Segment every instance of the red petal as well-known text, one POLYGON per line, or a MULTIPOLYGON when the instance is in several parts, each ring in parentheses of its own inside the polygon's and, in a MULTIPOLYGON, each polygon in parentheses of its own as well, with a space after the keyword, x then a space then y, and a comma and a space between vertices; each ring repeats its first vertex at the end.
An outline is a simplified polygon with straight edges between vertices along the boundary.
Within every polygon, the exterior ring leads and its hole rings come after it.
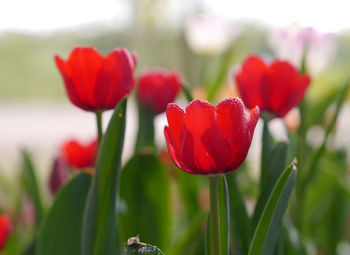
POLYGON ((135 64, 133 59, 129 53, 126 49, 114 49, 105 59, 97 78, 96 99, 99 104, 104 104, 105 108, 109 109, 115 107, 123 97, 127 96, 131 90, 133 85, 133 75, 135 64))
POLYGON ((270 69, 270 78, 271 86, 270 90, 265 93, 270 95, 270 110, 276 113, 279 117, 283 117, 289 110, 298 104, 303 97, 309 82, 308 78, 302 79, 300 75, 298 70, 294 68, 291 64, 285 61, 281 61, 277 60, 271 64, 270 69))
POLYGON ((78 107, 79 107, 85 110, 88 110, 88 106, 84 103, 82 102, 77 93, 75 87, 72 82, 70 77, 67 75, 66 68, 66 64, 63 59, 56 55, 55 57, 55 61, 58 68, 61 74, 64 81, 65 86, 67 94, 71 102, 78 107))
POLYGON ((98 73, 103 63, 104 58, 94 49, 90 47, 76 47, 71 53, 66 63, 66 72, 68 77, 70 77, 72 85, 74 86, 78 96, 84 104, 89 106, 90 110, 96 110, 95 91, 95 86, 98 73))
POLYGON ((158 114, 166 110, 167 104, 173 102, 177 94, 181 87, 180 79, 178 75, 174 72, 168 72, 165 70, 160 69, 158 70, 150 70, 145 72, 141 75, 139 79, 138 92, 138 98, 144 106, 151 108, 158 114))
POLYGON ((270 73, 270 87, 261 93, 265 97, 265 101, 268 106, 267 108, 277 113, 289 99, 292 88, 293 90, 293 85, 298 77, 299 74, 297 70, 293 69, 295 68, 286 61, 281 61, 277 60, 271 64, 270 69, 269 67, 270 73))
POLYGON ((231 166, 229 170, 231 171, 240 166, 245 159, 250 145, 251 139, 248 138, 247 130, 247 126, 249 119, 248 115, 245 113, 244 106, 242 102, 239 98, 228 98, 220 103, 216 108, 218 123, 222 132, 226 138, 230 141, 231 145, 231 160, 230 164, 231 166))
POLYGON ((8 237, 12 231, 12 225, 9 218, 6 214, 2 214, 1 216, 0 214, 0 251, 4 246, 6 242, 8 237))
POLYGON ((74 140, 71 140, 63 145, 62 150, 62 152, 69 165, 76 168, 81 169, 81 168, 90 167, 94 166, 95 161, 97 152, 97 142, 95 141, 92 142, 87 145, 81 144, 74 140))
POLYGON ((176 165, 176 166, 185 171, 192 174, 193 172, 184 165, 182 161, 179 160, 177 155, 182 155, 177 153, 176 153, 175 149, 170 137, 169 131, 169 127, 167 126, 165 126, 164 129, 164 133, 166 140, 168 151, 171 158, 176 165))
POLYGON ((169 139, 170 137, 169 141, 173 147, 176 155, 176 158, 183 164, 182 156, 181 152, 182 136, 183 136, 184 122, 185 114, 183 110, 175 104, 168 104, 166 114, 169 126, 168 127, 169 139))
POLYGON ((195 100, 187 106, 186 110, 185 125, 182 149, 183 161, 188 168, 199 174, 212 174, 224 172, 228 165, 231 151, 229 142, 222 134, 216 119, 215 108, 214 106, 205 101, 195 100))
POLYGON ((235 160, 232 161, 230 168, 229 166, 229 171, 232 171, 238 168, 244 161, 245 160, 249 150, 252 140, 254 133, 255 128, 259 118, 260 112, 259 107, 256 106, 256 107, 252 109, 250 114, 249 117, 247 115, 246 118, 248 117, 248 122, 245 127, 245 132, 244 141, 242 141, 241 145, 235 143, 233 147, 240 147, 239 149, 235 148, 234 150, 237 151, 236 158, 235 156, 235 160))
POLYGON ((251 109, 257 105, 261 107, 263 106, 263 102, 260 93, 260 89, 262 77, 264 76, 267 71, 267 67, 263 61, 263 60, 256 56, 249 56, 243 64, 241 71, 236 74, 236 82, 242 99, 247 107, 251 109))
POLYGON ((279 113, 279 117, 282 117, 286 115, 291 109, 299 104, 302 100, 311 81, 310 77, 306 75, 302 76, 299 76, 297 80, 295 81, 295 85, 293 86, 293 90, 291 90, 288 99, 280 110, 279 113))

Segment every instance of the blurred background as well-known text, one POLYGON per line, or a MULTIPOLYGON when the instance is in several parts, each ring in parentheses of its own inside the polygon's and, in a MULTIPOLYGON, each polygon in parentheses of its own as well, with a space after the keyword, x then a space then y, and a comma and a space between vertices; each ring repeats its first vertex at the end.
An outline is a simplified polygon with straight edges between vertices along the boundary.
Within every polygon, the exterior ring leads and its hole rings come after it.
MULTIPOLYGON (((228 66, 233 67, 239 64, 250 54, 255 53, 269 59, 281 56, 297 63, 301 56, 300 31, 305 28, 312 27, 317 39, 314 46, 316 50, 310 54, 315 61, 309 65, 314 82, 307 96, 312 100, 316 100, 343 83, 350 70, 350 17, 348 13, 350 3, 341 0, 325 1, 310 0, 308 1, 248 0, 243 1, 203 0, 51 0, 1 0, 0 5, 0 170, 2 174, 11 175, 16 172, 20 148, 25 147, 32 151, 42 174, 42 181, 47 179, 53 158, 63 141, 73 137, 83 140, 89 140, 95 136, 94 116, 71 105, 65 94, 64 86, 53 59, 56 53, 65 59, 76 45, 90 45, 98 49, 101 53, 106 54, 116 47, 125 47, 136 52, 138 56, 137 74, 144 68, 160 67, 178 69, 194 89, 200 84, 208 84, 215 83, 210 74, 216 72, 224 59, 228 66)), ((347 129, 350 123, 350 111, 348 105, 343 108, 338 124, 337 146, 350 146, 349 135, 347 129)), ((137 126, 135 102, 130 101, 125 159, 133 147, 137 126)), ((156 133, 159 143, 164 143, 163 136, 164 116, 158 116, 156 133)), ((212 101, 235 94, 231 86, 222 86, 222 90, 212 101)), ((223 75, 222 83, 232 85, 229 71, 223 75)), ((314 130, 309 139, 316 141, 319 130, 314 130)), ((205 97, 199 89, 196 98, 205 97)), ((107 125, 108 113, 103 122, 107 125)))

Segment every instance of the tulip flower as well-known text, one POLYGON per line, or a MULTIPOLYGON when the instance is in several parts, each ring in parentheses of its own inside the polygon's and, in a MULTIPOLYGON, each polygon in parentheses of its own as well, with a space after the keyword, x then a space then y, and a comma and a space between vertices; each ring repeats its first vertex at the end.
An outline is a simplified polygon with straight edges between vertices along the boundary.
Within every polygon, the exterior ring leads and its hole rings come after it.
POLYGON ((206 101, 200 100, 193 101, 187 106, 185 112, 175 104, 168 104, 166 113, 169 126, 164 127, 164 131, 169 153, 174 163, 181 169, 191 174, 210 175, 222 174, 233 171, 239 167, 246 158, 253 136, 255 127, 259 117, 259 107, 254 107, 250 114, 246 113, 242 101, 238 98, 230 98, 222 101, 216 107, 206 101))
POLYGON ((115 108, 119 101, 130 93, 134 83, 134 70, 136 66, 136 56, 134 53, 130 54, 125 48, 116 48, 105 57, 91 47, 75 47, 71 53, 68 59, 65 61, 56 55, 55 58, 56 64, 61 73, 68 96, 72 103, 83 110, 95 112, 96 116, 98 143, 100 143, 103 134, 102 127, 102 111, 115 108))
POLYGON ((91 47, 75 47, 66 61, 56 55, 55 60, 58 68, 61 73, 69 99, 75 105, 83 110, 92 111, 102 111, 114 108, 122 98, 129 94, 133 86, 133 76, 136 63, 136 57, 134 53, 130 54, 126 49, 120 48, 116 48, 105 57, 91 47))
POLYGON ((2 214, 1 216, 0 214, 0 251, 1 251, 5 244, 8 238, 8 237, 12 231, 12 225, 9 218, 6 214, 2 214))
POLYGON ((170 125, 164 127, 164 132, 170 156, 173 161, 180 169, 191 174, 209 175, 210 201, 210 238, 211 254, 216 255, 221 254, 220 234, 219 223, 219 191, 220 175, 233 171, 239 167, 246 158, 253 136, 256 124, 259 118, 259 107, 255 107, 250 114, 246 113, 243 103, 239 98, 228 98, 219 103, 216 107, 206 101, 200 100, 193 101, 183 110, 175 104, 168 104, 166 112, 168 123, 170 125))
POLYGON ((70 140, 63 144, 62 149, 61 147, 62 153, 62 154, 68 165, 74 168, 80 169, 90 167, 94 167, 97 154, 97 141, 95 140, 91 142, 86 144, 82 144, 75 140, 70 140))
POLYGON ((165 111, 168 103, 173 102, 181 88, 181 76, 175 72, 159 69, 157 70, 150 70, 145 72, 139 77, 138 84, 138 88, 137 93, 139 101, 141 102, 143 106, 152 109, 156 113, 160 113, 165 111))
POLYGON ((274 117, 284 117, 291 109, 299 104, 303 98, 306 91, 311 81, 309 75, 303 75, 287 61, 275 60, 271 64, 267 64, 260 58, 256 56, 251 56, 246 59, 241 68, 236 74, 235 77, 236 82, 239 92, 244 103, 248 108, 252 108, 258 105, 261 111, 272 113, 274 117))

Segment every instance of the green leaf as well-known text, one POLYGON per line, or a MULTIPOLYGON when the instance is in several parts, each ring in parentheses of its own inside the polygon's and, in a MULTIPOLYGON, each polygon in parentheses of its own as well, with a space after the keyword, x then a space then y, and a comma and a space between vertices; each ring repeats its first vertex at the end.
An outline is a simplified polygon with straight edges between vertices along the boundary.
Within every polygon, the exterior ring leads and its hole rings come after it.
POLYGON ((125 247, 124 252, 125 255, 164 255, 164 253, 156 246, 150 245, 145 243, 141 243, 138 236, 127 239, 128 240, 128 245, 125 247))
POLYGON ((282 232, 281 237, 282 235, 284 241, 285 251, 284 249, 286 255, 306 255, 308 254, 307 249, 299 233, 293 225, 288 217, 284 217, 284 219, 282 227, 282 232))
POLYGON ((286 142, 281 141, 276 144, 271 152, 268 156, 269 160, 268 169, 269 167, 266 183, 262 190, 257 202, 254 212, 252 220, 252 225, 254 231, 258 223, 267 201, 272 191, 275 184, 285 168, 286 164, 286 161, 288 146, 286 142))
POLYGON ((348 91, 349 91, 350 85, 350 79, 346 81, 344 85, 338 93, 336 103, 336 108, 331 120, 326 130, 325 136, 321 145, 317 150, 312 153, 307 162, 305 172, 306 174, 305 179, 303 179, 302 187, 306 189, 308 185, 313 179, 317 172, 317 166, 325 150, 328 139, 328 138, 336 123, 339 115, 339 113, 344 102, 348 91))
POLYGON ((14 229, 14 230, 8 238, 4 246, 2 247, 1 254, 4 255, 22 254, 21 251, 23 249, 22 245, 23 247, 21 236, 18 230, 16 229, 14 229))
POLYGON ((44 215, 44 211, 41 196, 37 178, 35 169, 30 155, 29 152, 24 149, 23 151, 22 149, 23 170, 22 175, 24 186, 26 191, 29 196, 33 201, 35 208, 36 215, 35 220, 37 226, 39 226, 44 215))
POLYGON ((319 165, 318 170, 319 172, 311 184, 308 190, 304 209, 306 217, 304 221, 306 226, 304 230, 305 235, 312 236, 315 245, 321 250, 327 254, 337 254, 337 248, 340 242, 343 240, 346 227, 347 213, 348 215, 349 208, 346 194, 343 189, 347 187, 349 188, 349 183, 347 179, 347 167, 346 152, 341 150, 335 151, 326 150, 319 165), (328 234, 332 232, 332 236, 328 234))
POLYGON ((120 244, 117 237, 116 208, 117 194, 119 182, 119 175, 121 164, 121 158, 123 147, 126 118, 126 99, 124 99, 118 105, 114 111, 105 134, 100 145, 95 174, 90 187, 84 213, 82 239, 82 255, 99 255, 120 254, 120 244))
POLYGON ((250 221, 245 204, 244 200, 244 196, 237 182, 236 177, 236 172, 233 172, 226 175, 228 187, 230 206, 230 210, 231 230, 232 234, 236 233, 234 241, 235 243, 237 238, 239 246, 243 254, 247 254, 249 247, 250 240, 251 236, 251 225, 250 221))
POLYGON ((165 251, 169 248, 170 240, 170 227, 171 221, 169 191, 169 179, 165 167, 162 165, 157 156, 145 152, 137 154, 128 162, 121 173, 120 196, 120 205, 118 209, 120 233, 123 241, 126 241, 128 237, 138 235, 146 242, 157 245, 161 249, 165 251))
POLYGON ((268 255, 272 254, 275 248, 276 243, 281 227, 283 217, 288 204, 289 199, 294 185, 296 174, 296 167, 293 163, 292 165, 288 167, 280 177, 275 185, 271 194, 266 204, 258 225, 255 231, 249 250, 248 255, 255 255, 257 254, 268 255))
POLYGON ((63 255, 61 254, 70 255, 75 255, 80 254, 81 246, 81 239, 82 219, 89 187, 91 182, 91 176, 86 173, 80 173, 68 182, 65 186, 60 189, 48 214, 44 221, 38 236, 36 250, 36 255, 63 255))

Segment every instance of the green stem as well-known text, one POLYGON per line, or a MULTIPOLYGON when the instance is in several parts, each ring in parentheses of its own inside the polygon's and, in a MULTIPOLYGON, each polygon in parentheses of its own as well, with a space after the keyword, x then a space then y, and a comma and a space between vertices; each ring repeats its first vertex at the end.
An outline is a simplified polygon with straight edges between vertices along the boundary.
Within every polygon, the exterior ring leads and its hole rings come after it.
POLYGON ((210 198, 210 226, 211 230, 210 234, 211 244, 211 250, 212 254, 210 255, 219 255, 221 254, 220 243, 220 237, 219 216, 219 190, 220 176, 211 176, 210 178, 209 176, 210 198))
POLYGON ((269 120, 271 117, 268 113, 264 113, 262 114, 263 124, 262 144, 261 155, 261 166, 260 187, 261 191, 263 190, 267 182, 270 173, 270 165, 271 157, 270 159, 271 152, 273 148, 273 139, 270 132, 269 127, 269 120))
POLYGON ((102 127, 102 112, 95 112, 96 116, 97 130, 98 144, 100 145, 102 138, 103 134, 102 127))
POLYGON ((139 105, 138 109, 139 115, 138 113, 139 125, 138 132, 135 151, 138 151, 145 148, 155 149, 154 134, 154 120, 155 114, 153 110, 149 109, 146 108, 141 105, 139 105))
POLYGON ((296 188, 296 225, 301 234, 302 233, 303 225, 304 203, 305 194, 304 193, 304 185, 303 185, 305 173, 305 163, 307 155, 308 149, 307 151, 306 130, 305 122, 306 120, 305 118, 306 104, 304 100, 299 104, 300 120, 300 125, 297 134, 298 143, 297 144, 297 153, 298 173, 295 186, 296 188))

